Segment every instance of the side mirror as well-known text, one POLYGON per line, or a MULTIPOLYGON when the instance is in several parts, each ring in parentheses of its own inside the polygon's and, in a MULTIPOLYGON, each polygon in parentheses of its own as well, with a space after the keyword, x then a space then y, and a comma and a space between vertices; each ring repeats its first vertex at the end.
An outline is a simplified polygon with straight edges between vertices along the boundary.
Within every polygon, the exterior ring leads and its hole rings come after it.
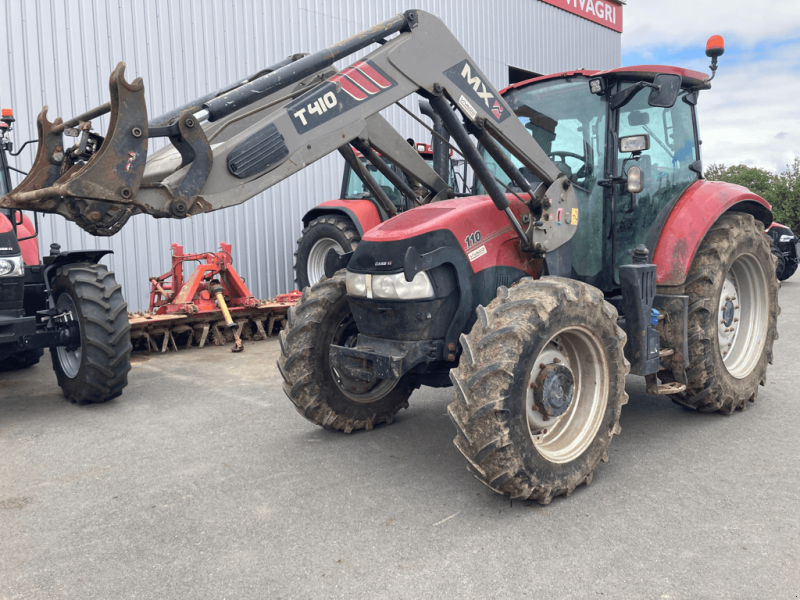
POLYGON ((629 168, 627 172, 627 191, 633 194, 639 194, 643 189, 642 171, 639 167, 634 165, 629 168))
POLYGON ((682 79, 680 75, 662 73, 655 76, 653 84, 655 87, 651 92, 649 96, 648 102, 650 106, 665 108, 671 108, 675 104, 681 87, 682 79))
POLYGON ((619 151, 622 153, 632 152, 633 153, 640 153, 650 148, 650 138, 649 134, 642 134, 640 135, 627 136, 619 139, 619 151))

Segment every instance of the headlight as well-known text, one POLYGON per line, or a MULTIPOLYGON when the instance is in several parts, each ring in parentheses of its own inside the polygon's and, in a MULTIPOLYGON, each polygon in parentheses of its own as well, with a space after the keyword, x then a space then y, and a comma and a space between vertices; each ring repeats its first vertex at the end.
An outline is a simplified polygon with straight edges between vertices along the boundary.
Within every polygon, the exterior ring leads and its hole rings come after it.
POLYGON ((0 277, 6 276, 10 277, 15 276, 20 276, 24 275, 24 264, 21 256, 16 256, 14 257, 10 257, 0 258, 0 277))
POLYGON ((782 243, 791 242, 795 239, 793 235, 785 234, 784 234, 779 238, 779 242, 782 243))
MULTIPOLYGON (((358 297, 368 297, 367 286, 367 275, 355 273, 348 271, 346 275, 346 290, 348 295, 358 297)), ((371 296, 371 288, 370 292, 369 296, 371 296)))
POLYGON ((346 286, 348 295, 359 297, 382 299, 401 300, 426 299, 434 298, 434 289, 426 272, 419 272, 411 282, 406 282, 404 273, 374 275, 370 274, 359 274, 348 271, 346 277, 346 286))

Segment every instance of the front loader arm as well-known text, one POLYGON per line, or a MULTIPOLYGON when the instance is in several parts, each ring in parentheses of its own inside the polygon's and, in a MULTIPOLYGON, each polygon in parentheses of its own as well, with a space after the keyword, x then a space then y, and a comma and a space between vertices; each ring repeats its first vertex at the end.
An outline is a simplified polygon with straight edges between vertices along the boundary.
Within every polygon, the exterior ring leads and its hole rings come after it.
MULTIPOLYGON (((577 199, 570 183, 539 146, 440 19, 422 11, 408 11, 328 49, 299 58, 203 103, 198 111, 195 105, 164 125, 141 127, 139 138, 128 131, 110 130, 99 150, 83 165, 74 166, 58 180, 36 189, 20 186, 0 201, 0 205, 57 212, 85 227, 93 217, 96 231, 107 221, 124 222, 130 214, 148 213, 158 217, 182 217, 236 205, 265 190, 335 150, 351 145, 363 149, 374 149, 425 186, 435 200, 453 195, 447 185, 377 113, 414 92, 428 98, 498 208, 505 212, 527 249, 546 252, 570 240, 577 222, 577 199), (469 139, 474 135, 521 190, 529 194, 534 219, 525 232, 510 210, 506 194, 469 139), (133 171, 135 175, 113 195, 114 183, 105 182, 104 194, 95 198, 91 193, 92 178, 101 175, 91 166, 99 156, 114 167, 105 171, 113 177, 133 171), (334 62, 374 43, 383 44, 364 58, 337 73, 331 67, 334 62), (148 137, 167 136, 173 144, 145 160, 140 149, 148 137), (535 191, 501 150, 503 148, 544 183, 535 191), (85 213, 89 205, 102 207, 90 217, 85 213), (139 150, 133 159, 126 145, 134 146, 139 150)), ((112 92, 111 115, 125 115, 126 106, 115 106, 112 92)), ((126 122, 137 120, 131 111, 126 122)))

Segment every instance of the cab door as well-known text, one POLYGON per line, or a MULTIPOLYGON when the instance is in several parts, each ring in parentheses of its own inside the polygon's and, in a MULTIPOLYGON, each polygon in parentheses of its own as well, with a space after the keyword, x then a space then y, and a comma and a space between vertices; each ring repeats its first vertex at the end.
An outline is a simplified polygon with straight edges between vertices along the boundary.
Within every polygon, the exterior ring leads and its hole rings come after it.
MULTIPOLYGON (((653 244, 652 232, 658 233, 674 203, 692 183, 701 177, 694 105, 697 96, 683 89, 671 109, 649 106, 647 90, 642 90, 626 105, 617 110, 617 139, 625 136, 647 134, 650 138, 650 148, 642 152, 639 160, 630 160, 631 153, 619 153, 617 143, 615 173, 624 175, 623 171, 636 164, 642 171, 644 189, 633 198, 624 184, 613 186, 613 200, 614 230, 607 241, 608 251, 604 253, 612 262, 607 266, 614 271, 614 282, 618 283, 618 266, 632 263, 631 250, 639 244, 653 244)), ((621 90, 633 84, 627 83, 620 86, 621 90)), ((649 248, 652 257, 653 248, 649 248)))

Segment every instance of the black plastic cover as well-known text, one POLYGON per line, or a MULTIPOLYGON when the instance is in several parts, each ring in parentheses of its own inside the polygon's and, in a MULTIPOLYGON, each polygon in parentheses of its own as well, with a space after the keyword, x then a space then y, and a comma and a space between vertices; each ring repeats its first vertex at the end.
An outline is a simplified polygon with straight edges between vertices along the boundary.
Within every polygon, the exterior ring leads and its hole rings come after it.
POLYGON ((282 162, 288 156, 289 151, 284 138, 274 124, 269 124, 240 143, 229 155, 227 160, 229 171, 238 178, 246 178, 270 170, 282 162))

